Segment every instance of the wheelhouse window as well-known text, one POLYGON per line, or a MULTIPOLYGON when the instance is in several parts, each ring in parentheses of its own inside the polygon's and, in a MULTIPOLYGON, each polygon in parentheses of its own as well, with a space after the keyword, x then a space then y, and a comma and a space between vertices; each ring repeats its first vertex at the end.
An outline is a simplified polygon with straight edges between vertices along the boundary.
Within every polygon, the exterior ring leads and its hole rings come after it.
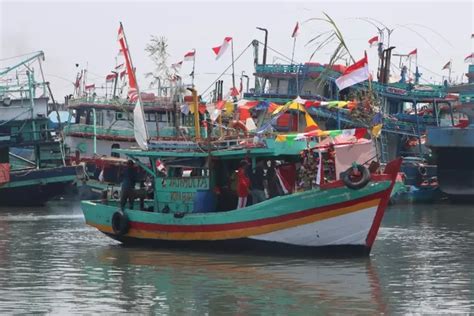
POLYGON ((116 158, 120 158, 120 154, 118 153, 113 152, 114 149, 120 149, 120 145, 116 143, 114 144, 112 144, 111 149, 111 156, 116 158))

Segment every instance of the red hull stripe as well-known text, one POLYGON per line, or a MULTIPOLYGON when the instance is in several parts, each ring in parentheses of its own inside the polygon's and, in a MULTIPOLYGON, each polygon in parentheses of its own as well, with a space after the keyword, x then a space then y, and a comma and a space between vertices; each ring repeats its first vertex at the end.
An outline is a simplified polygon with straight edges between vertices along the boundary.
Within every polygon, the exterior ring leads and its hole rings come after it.
POLYGON ((242 222, 221 224, 193 225, 171 225, 137 222, 130 222, 130 228, 148 231, 177 232, 201 232, 222 231, 240 229, 255 227, 283 222, 309 216, 326 212, 336 209, 351 206, 360 203, 382 198, 386 195, 386 190, 354 200, 339 203, 317 208, 310 209, 274 217, 242 222))

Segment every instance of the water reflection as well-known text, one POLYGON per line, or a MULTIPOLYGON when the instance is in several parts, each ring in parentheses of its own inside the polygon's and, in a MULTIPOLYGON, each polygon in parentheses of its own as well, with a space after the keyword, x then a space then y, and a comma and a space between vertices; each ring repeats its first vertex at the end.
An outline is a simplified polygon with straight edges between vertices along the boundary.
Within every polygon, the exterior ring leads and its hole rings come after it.
POLYGON ((57 203, 41 209, 0 209, 0 313, 49 313, 53 314, 94 313, 216 314, 329 314, 431 313, 436 311, 469 313, 473 311, 473 279, 472 250, 474 246, 474 221, 471 208, 444 205, 392 207, 387 213, 371 258, 316 259, 168 251, 124 247, 85 225, 79 206, 65 203, 57 203))

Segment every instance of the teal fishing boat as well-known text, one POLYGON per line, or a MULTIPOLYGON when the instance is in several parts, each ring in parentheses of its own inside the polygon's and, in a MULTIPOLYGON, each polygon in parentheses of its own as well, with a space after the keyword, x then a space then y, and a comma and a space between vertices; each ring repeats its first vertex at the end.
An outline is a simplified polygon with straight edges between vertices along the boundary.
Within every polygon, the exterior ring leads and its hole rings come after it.
POLYGON ((49 120, 48 113, 55 112, 51 110, 48 103, 51 93, 47 82, 35 80, 35 66, 39 68, 43 78, 41 63, 44 58, 44 52, 37 52, 15 63, 13 59, 3 59, 12 63, 8 67, 0 68, 0 205, 42 205, 49 200, 65 193, 68 189, 72 189, 82 169, 78 169, 74 166, 66 166, 64 147, 57 131, 48 127, 49 120), (42 94, 36 94, 41 88, 42 94))
MULTIPOLYGON (((82 206, 86 223, 109 236, 126 244, 139 244, 151 246, 211 248, 265 250, 275 248, 281 250, 310 250, 314 253, 329 250, 351 250, 357 253, 368 254, 374 242, 400 166, 401 160, 389 162, 382 173, 371 173, 361 165, 356 165, 362 175, 356 179, 351 176, 352 166, 335 179, 305 190, 294 190, 295 185, 294 176, 280 174, 287 190, 283 194, 243 208, 228 210, 226 202, 233 201, 237 205, 236 197, 232 193, 232 184, 226 185, 233 172, 225 172, 234 169, 242 159, 249 159, 253 165, 260 160, 277 160, 282 162, 282 166, 294 166, 306 144, 279 147, 277 143, 266 142, 262 147, 237 146, 233 148, 205 151, 159 151, 119 150, 147 171, 154 180, 154 199, 145 201, 140 209, 120 209, 118 200, 83 201, 82 206), (167 165, 167 174, 157 171, 156 166, 158 161, 167 165), (194 171, 187 177, 177 173, 182 169, 194 171), (144 158, 150 160, 149 166, 142 162, 144 158)), ((349 145, 335 145, 337 155, 339 149, 346 147, 344 159, 348 161, 356 161, 357 157, 348 157, 348 147, 358 152, 355 148, 362 145, 356 143, 349 145)), ((324 161, 325 151, 320 147, 316 150, 324 161)), ((329 169, 322 167, 323 172, 330 173, 329 169)))

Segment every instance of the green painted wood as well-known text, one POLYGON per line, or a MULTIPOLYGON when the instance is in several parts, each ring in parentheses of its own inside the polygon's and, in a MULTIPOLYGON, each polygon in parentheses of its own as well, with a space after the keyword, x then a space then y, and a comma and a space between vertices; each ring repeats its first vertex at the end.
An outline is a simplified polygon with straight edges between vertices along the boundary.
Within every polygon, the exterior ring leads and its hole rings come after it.
MULTIPOLYGON (((343 187, 326 190, 315 189, 311 190, 273 198, 255 205, 236 210, 224 212, 202 213, 195 213, 187 214, 182 218, 175 218, 173 213, 168 214, 152 212, 147 212, 132 210, 125 210, 131 221, 146 223, 154 223, 176 225, 193 225, 220 224, 242 222, 268 218, 292 213, 303 210, 325 206, 349 201, 389 189, 390 181, 381 181, 379 182, 371 182, 365 187, 359 190, 353 190, 343 187)), ((93 201, 83 201, 81 204, 87 222, 105 225, 110 225, 111 218, 114 212, 118 210, 116 205, 106 205, 93 201)))

